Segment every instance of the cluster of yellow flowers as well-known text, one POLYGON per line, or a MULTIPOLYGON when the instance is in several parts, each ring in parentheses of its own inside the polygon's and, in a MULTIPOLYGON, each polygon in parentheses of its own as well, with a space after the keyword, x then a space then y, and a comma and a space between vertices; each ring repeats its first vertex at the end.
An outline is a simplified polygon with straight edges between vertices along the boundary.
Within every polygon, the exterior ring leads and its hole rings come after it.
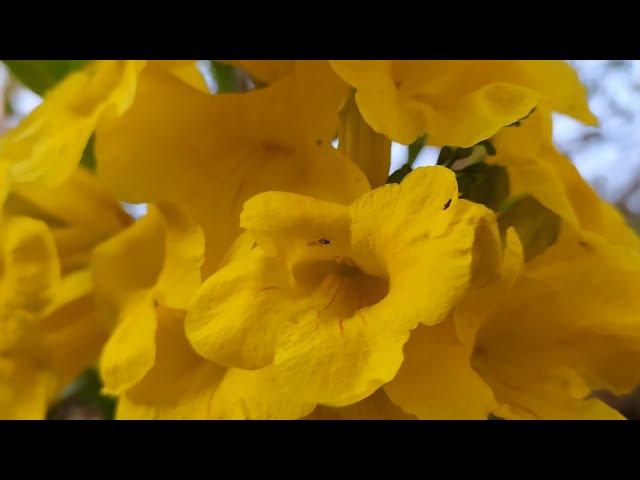
POLYGON ((618 212, 588 186, 568 159, 552 146, 551 113, 557 111, 594 126, 585 91, 571 67, 563 61, 260 61, 228 61, 251 76, 255 87, 243 92, 210 94, 195 61, 92 61, 57 84, 30 115, 0 139, 0 418, 40 418, 80 373, 97 362, 106 393, 118 397, 117 419, 320 419, 324 418, 443 419, 563 419, 623 417, 595 396, 600 389, 623 395, 640 383, 640 241, 618 212), (438 166, 402 170, 388 179, 391 141, 410 145, 417 141, 442 148, 438 166), (96 170, 91 172, 78 164, 91 135, 95 135, 96 170), (148 204, 148 213, 135 222, 123 211, 120 202, 148 204))

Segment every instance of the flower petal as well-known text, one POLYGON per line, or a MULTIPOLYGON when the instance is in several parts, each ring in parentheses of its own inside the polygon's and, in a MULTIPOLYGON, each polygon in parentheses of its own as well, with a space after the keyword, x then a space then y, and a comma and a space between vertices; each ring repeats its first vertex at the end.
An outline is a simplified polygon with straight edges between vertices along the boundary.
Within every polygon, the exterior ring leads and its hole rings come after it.
POLYGON ((582 177, 569 159, 557 151, 552 144, 551 131, 551 112, 543 107, 524 121, 520 128, 503 129, 493 140, 498 154, 490 161, 506 167, 509 176, 511 197, 515 198, 521 195, 530 194, 541 203, 575 228, 584 229, 601 235, 609 241, 617 245, 624 245, 637 249, 640 245, 638 237, 628 226, 623 217, 614 207, 602 199, 582 177))
POLYGON ((395 90, 358 90, 355 97, 357 105, 362 115, 373 130, 397 142, 408 145, 425 133, 425 117, 424 110, 419 104, 403 97, 395 90))
POLYGON ((379 389, 368 397, 361 401, 354 404, 339 408, 335 408, 320 406, 316 407, 312 413, 304 418, 307 420, 339 420, 343 419, 348 420, 415 420, 416 416, 406 413, 390 400, 384 389, 379 389))
POLYGON ((298 396, 289 396, 292 392, 292 385, 280 382, 278 374, 271 365, 262 369, 254 370, 229 369, 211 397, 210 409, 209 414, 211 419, 236 420, 246 419, 251 420, 290 420, 302 418, 311 413, 315 405, 312 401, 300 401, 298 396))
POLYGON ((636 315, 638 299, 636 294, 640 280, 640 255, 624 247, 615 247, 593 234, 578 234, 567 227, 556 244, 527 264, 525 273, 498 305, 478 332, 472 364, 492 387, 499 402, 525 408, 544 418, 556 418, 570 410, 568 406, 587 397, 591 390, 605 389, 624 394, 640 383, 640 357, 637 347, 639 332, 636 315))
POLYGON ((52 396, 55 379, 48 372, 37 369, 25 362, 17 361, 0 356, 0 420, 41 420, 45 418, 47 407, 52 396))
POLYGON ((596 117, 589 109, 587 101, 587 89, 581 83, 576 71, 565 61, 550 60, 517 61, 518 74, 522 77, 522 85, 542 93, 545 103, 553 110, 571 116, 585 124, 595 126, 598 122, 596 117))
POLYGON ((449 145, 461 147, 470 147, 492 136, 502 128, 528 115, 536 106, 540 100, 539 94, 533 90, 515 85, 504 83, 492 83, 462 97, 448 105, 439 107, 432 107, 427 104, 422 106, 425 118, 425 125, 429 143, 435 145, 449 145))
POLYGON ((206 93, 209 93, 209 89, 203 75, 197 67, 197 60, 154 60, 148 62, 148 68, 161 68, 167 70, 187 84, 194 88, 206 93))
POLYGON ((493 277, 486 283, 479 285, 473 285, 460 303, 456 306, 454 314, 457 336, 470 353, 475 343, 475 335, 502 298, 507 295, 522 272, 524 257, 523 248, 517 234, 513 228, 509 228, 506 234, 506 242, 499 269, 493 277))
POLYGON ((97 302, 108 321, 114 324, 121 311, 129 301, 131 296, 152 288, 156 283, 162 269, 165 253, 165 225, 160 211, 155 208, 150 208, 148 214, 117 235, 101 244, 95 249, 92 260, 92 268, 97 302))
POLYGON ((384 274, 388 268, 385 263, 389 256, 421 238, 435 237, 441 234, 448 226, 458 198, 457 184, 453 172, 443 167, 423 167, 415 170, 406 177, 401 184, 389 184, 374 190, 362 196, 351 205, 353 222, 352 229, 352 243, 356 262, 366 272, 375 275, 384 274))
POLYGON ((456 336, 454 323, 451 318, 439 324, 431 327, 420 326, 414 330, 404 348, 405 358, 396 376, 384 387, 391 400, 405 411, 414 414, 420 419, 486 419, 496 405, 491 389, 471 367, 470 354, 456 336))
POLYGON ((314 198, 286 192, 264 192, 253 197, 245 203, 240 218, 240 226, 249 232, 263 250, 269 254, 276 255, 288 260, 290 266, 294 260, 305 259, 330 259, 350 253, 350 231, 351 217, 349 207, 335 203, 321 201, 314 198))
POLYGON ((154 298, 157 303, 175 309, 186 309, 193 295, 201 282, 201 276, 200 269, 204 259, 204 253, 205 239, 201 228, 180 208, 174 205, 166 203, 156 205, 162 216, 165 228, 164 264, 154 287, 154 298))
POLYGON ((49 188, 38 185, 19 185, 13 188, 4 205, 4 211, 9 214, 26 216, 46 222, 54 237, 64 273, 86 267, 93 247, 112 236, 131 223, 131 219, 116 201, 97 180, 94 176, 84 169, 78 168, 66 181, 55 187, 49 188))
POLYGON ((9 181, 20 183, 37 182, 44 185, 52 186, 63 181, 72 173, 79 161, 91 134, 100 120, 109 115, 120 115, 129 107, 135 94, 137 77, 146 62, 140 61, 98 61, 89 63, 83 70, 72 73, 47 93, 43 103, 38 107, 14 129, 10 131, 0 139, 0 162, 10 164, 9 181))
POLYGON ((292 320, 297 311, 290 306, 287 272, 272 258, 265 257, 260 249, 254 249, 246 258, 232 262, 210 277, 197 292, 189 308, 185 325, 188 339, 199 354, 208 359, 222 365, 251 369, 262 367, 271 363, 274 357, 276 340, 280 325, 288 320, 292 320))
POLYGON ((429 144, 468 147, 495 134, 498 130, 527 116, 533 108, 539 105, 573 116, 589 124, 596 124, 596 119, 587 107, 586 89, 581 85, 575 71, 564 61, 481 61, 459 60, 431 61, 397 60, 393 61, 331 61, 333 68, 344 80, 357 90, 356 99, 363 116, 374 130, 406 145, 426 133, 429 144))
POLYGON ((138 298, 132 298, 122 311, 117 325, 105 345, 100 360, 100 371, 104 384, 103 392, 114 395, 120 395, 141 380, 153 366, 156 355, 155 333, 157 326, 156 313, 150 293, 140 293, 138 298))
POLYGON ((0 293, 0 352, 11 352, 17 349, 27 348, 27 344, 37 343, 37 339, 32 333, 32 329, 37 323, 39 317, 53 301, 60 282, 60 266, 52 235, 44 222, 24 217, 15 216, 2 218, 2 232, 0 238, 3 268, 0 293))
POLYGON ((79 374, 96 363, 102 348, 109 335, 109 327, 95 309, 94 300, 90 294, 92 286, 90 271, 82 270, 66 276, 58 293, 55 304, 42 319, 39 328, 43 338, 43 344, 47 357, 47 368, 56 375, 56 391, 64 388, 70 384, 79 374))
POLYGON ((153 366, 139 382, 125 394, 132 403, 152 405, 158 408, 179 408, 183 405, 187 405, 201 396, 204 391, 211 392, 222 378, 226 369, 205 360, 196 354, 186 339, 184 329, 184 322, 185 312, 180 310, 173 310, 160 307, 156 310, 157 320, 157 328, 155 333, 156 349, 156 356, 153 366))
POLYGON ((388 60, 334 60, 329 62, 333 69, 349 84, 358 89, 369 89, 374 90, 390 88, 394 86, 392 79, 392 61, 388 60))

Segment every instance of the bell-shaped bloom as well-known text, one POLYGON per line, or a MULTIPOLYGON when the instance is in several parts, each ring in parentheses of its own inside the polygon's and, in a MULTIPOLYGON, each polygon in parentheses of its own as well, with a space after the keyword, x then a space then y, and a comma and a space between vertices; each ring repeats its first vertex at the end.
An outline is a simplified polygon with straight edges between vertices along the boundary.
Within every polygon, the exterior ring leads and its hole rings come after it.
POLYGON ((204 239, 202 231, 179 207, 168 203, 150 207, 148 214, 133 225, 97 248, 93 258, 93 273, 96 285, 96 296, 103 314, 115 327, 102 352, 100 367, 105 392, 119 397, 118 418, 207 418, 208 400, 225 370, 197 356, 187 341, 184 332, 184 317, 188 302, 200 284, 200 269, 204 256, 204 239))
POLYGON ((100 124, 96 134, 97 174, 108 183, 119 198, 132 203, 156 203, 166 201, 180 205, 205 232, 206 254, 203 271, 207 276, 217 270, 225 253, 239 233, 238 218, 243 202, 255 194, 270 190, 290 191, 314 196, 328 201, 349 202, 370 187, 361 171, 329 145, 337 130, 337 113, 345 98, 347 87, 334 73, 327 62, 296 62, 293 72, 267 87, 244 93, 209 95, 190 87, 173 76, 156 69, 142 72, 136 97, 130 109, 121 118, 100 124))
POLYGON ((492 413, 504 418, 521 419, 621 419, 620 414, 595 397, 594 393, 604 390, 619 394, 627 393, 640 383, 640 325, 637 320, 638 303, 637 292, 640 285, 640 254, 625 247, 611 245, 595 234, 576 230, 565 221, 558 242, 524 264, 522 248, 514 230, 509 230, 501 263, 494 275, 472 286, 449 319, 433 327, 419 326, 405 346, 405 359, 396 377, 384 387, 389 399, 404 411, 423 419, 482 419, 492 413))
POLYGON ((498 155, 487 160, 505 167, 509 175, 511 199, 515 200, 530 195, 559 219, 560 237, 531 256, 532 244, 535 239, 545 229, 530 211, 517 222, 524 230, 535 234, 518 239, 513 230, 507 233, 503 261, 491 280, 472 287, 451 318, 434 327, 417 327, 405 347, 405 361, 395 378, 384 387, 389 399, 405 411, 423 419, 444 418, 486 418, 490 412, 506 418, 621 418, 620 414, 592 396, 600 389, 624 394, 639 383, 638 360, 637 302, 633 294, 640 286, 640 264, 638 260, 638 239, 615 208, 600 198, 582 178, 570 161, 555 150, 551 138, 551 114, 543 107, 517 127, 503 129, 492 139, 498 155))
POLYGON ((468 60, 409 60, 342 60, 330 62, 336 72, 356 90, 356 102, 364 118, 375 131, 407 145, 426 133, 429 145, 469 147, 492 136, 503 127, 514 123, 530 114, 534 108, 541 106, 572 116, 588 124, 595 124, 596 120, 586 104, 586 91, 570 65, 562 61, 468 60))
POLYGON ((509 178, 511 198, 518 198, 524 195, 531 195, 544 206, 556 214, 575 229, 588 231, 599 235, 613 244, 626 246, 636 250, 640 249, 640 242, 637 236, 627 225, 622 215, 610 204, 601 198, 583 178, 569 159, 556 150, 552 141, 551 111, 542 108, 523 121, 519 127, 506 128, 499 132, 492 140, 497 153, 495 157, 488 157, 488 161, 506 168, 509 178))
POLYGON ((578 232, 565 223, 558 242, 527 263, 517 281, 494 292, 493 303, 482 311, 465 308, 456 319, 461 329, 477 328, 472 358, 473 367, 491 387, 500 407, 495 413, 505 418, 584 419, 609 419, 622 418, 620 414, 593 396, 594 392, 605 390, 618 394, 628 393, 640 383, 640 324, 638 320, 640 277, 640 254, 626 247, 614 246, 591 232, 578 232))
POLYGON ((2 250, 0 284, 0 418, 37 419, 44 417, 48 406, 73 379, 96 361, 110 329, 95 312, 92 294, 93 284, 88 267, 89 254, 95 246, 127 225, 130 219, 87 172, 78 171, 56 188, 19 187, 10 193, 4 206, 0 226, 0 242, 2 250))
POLYGON ((442 321, 465 293, 474 269, 472 254, 477 231, 493 214, 482 206, 459 200, 454 173, 441 167, 424 167, 413 172, 399 185, 391 183, 363 195, 348 206, 286 192, 264 192, 246 202, 239 222, 253 241, 245 243, 244 254, 236 253, 235 258, 204 282, 189 305, 186 321, 187 337, 199 355, 229 368, 212 397, 210 415, 215 418, 300 418, 310 414, 316 405, 343 407, 364 399, 394 377, 403 362, 403 346, 417 324, 434 325, 442 321))
MULTIPOLYGON (((120 115, 129 108, 136 94, 138 76, 147 63, 146 61, 109 61, 90 61, 85 68, 70 74, 46 94, 43 102, 16 127, 0 139, 0 199, 3 199, 12 185, 36 183, 46 186, 55 186, 69 177, 80 160, 91 135, 101 121, 120 115)), ((206 88, 204 81, 196 70, 194 61, 154 61, 147 68, 165 70, 191 84, 206 88)))

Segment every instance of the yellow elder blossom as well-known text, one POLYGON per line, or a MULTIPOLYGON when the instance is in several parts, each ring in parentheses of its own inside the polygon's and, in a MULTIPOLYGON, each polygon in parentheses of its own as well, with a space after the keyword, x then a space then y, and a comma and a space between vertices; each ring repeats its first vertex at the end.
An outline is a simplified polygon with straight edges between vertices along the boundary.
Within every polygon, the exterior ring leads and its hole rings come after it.
MULTIPOLYGON (((354 96, 351 94, 345 97, 345 103, 340 107, 339 142, 339 151, 348 156, 366 175, 371 186, 375 188, 386 183, 389 172, 391 157, 391 143, 389 139, 377 133, 363 120, 354 100, 354 96)), ((295 72, 296 64, 304 62, 292 60, 269 61, 261 60, 236 60, 227 62, 248 72, 255 81, 269 84, 295 72)), ((332 85, 339 92, 344 92, 344 83, 336 81, 337 75, 330 72, 327 68, 323 68, 324 74, 332 79, 326 81, 327 85, 332 85)), ((315 61, 320 64, 328 61, 315 61)))
POLYGON ((490 157, 489 162, 506 167, 509 177, 511 198, 517 198, 523 195, 530 194, 542 204, 576 229, 596 233, 613 244, 627 246, 637 251, 640 247, 638 236, 627 226, 623 217, 614 207, 599 197, 593 189, 581 176, 569 159, 557 151, 552 142, 552 134, 551 111, 541 109, 522 122, 521 126, 503 129, 492 140, 497 152, 496 157, 490 157))
POLYGON ((585 419, 609 419, 622 418, 620 414, 592 396, 592 392, 605 389, 618 394, 627 393, 640 382, 640 350, 638 346, 640 331, 637 316, 639 306, 637 292, 640 287, 640 254, 624 247, 612 246, 597 235, 586 232, 580 233, 565 224, 557 243, 524 265, 522 272, 515 282, 504 282, 491 293, 473 292, 470 296, 476 308, 461 308, 456 318, 456 325, 462 334, 475 336, 472 360, 473 367, 491 387, 499 406, 495 412, 504 418, 585 419))
POLYGON ((551 141, 551 111, 557 111, 594 125, 583 88, 569 65, 560 61, 225 61, 249 72, 257 88, 244 93, 210 94, 193 61, 93 61, 49 91, 42 105, 0 141, 0 397, 0 418, 41 418, 62 389, 98 358, 105 393, 119 397, 117 418, 481 419, 493 414, 506 418, 622 418, 593 395, 602 389, 623 395, 640 383, 640 333, 636 316, 640 281, 640 242, 615 209, 598 197, 551 141), (485 160, 507 169, 511 194, 502 214, 458 197, 455 174, 443 167, 419 168, 398 184, 387 184, 391 140, 408 144, 425 133, 429 144, 467 147, 489 138, 498 154, 485 160), (504 223, 515 215, 508 207, 529 194, 547 210, 560 230, 552 245, 532 246, 528 231, 550 233, 525 214, 512 229, 504 223), (119 200, 150 204, 148 213, 134 224, 92 175, 76 167, 89 138, 96 133, 97 176, 119 200))
POLYGON ((497 277, 485 285, 474 288, 456 309, 455 316, 435 327, 418 327, 405 347, 405 361, 398 374, 385 388, 389 398, 405 411, 423 419, 442 418, 485 418, 491 412, 507 418, 621 418, 620 414, 590 395, 600 389, 626 393, 639 383, 635 293, 640 286, 640 264, 638 260, 638 239, 615 208, 600 198, 582 178, 568 159, 556 151, 551 140, 551 114, 543 107, 517 127, 502 129, 493 140, 498 154, 488 160, 507 169, 513 200, 529 194, 561 218, 561 234, 555 245, 522 266, 523 254, 513 233, 509 235, 502 266, 497 277))
POLYGON ((492 136, 502 128, 527 116, 537 106, 547 106, 553 110, 572 116, 587 124, 595 124, 596 120, 586 105, 585 90, 572 68, 564 61, 494 60, 341 60, 331 62, 334 69, 344 80, 357 90, 356 101, 363 116, 375 131, 401 143, 409 144, 425 133, 429 144, 468 147, 492 136))
POLYGON ((350 207, 284 192, 266 192, 247 201, 240 222, 257 245, 234 259, 204 282, 187 310, 186 333, 196 352, 213 362, 230 367, 211 400, 210 413, 214 418, 298 418, 308 415, 317 404, 338 407, 361 401, 394 377, 403 360, 402 347, 417 324, 433 325, 441 322, 466 291, 473 271, 472 253, 477 230, 493 215, 485 207, 458 200, 454 174, 441 167, 426 167, 411 173, 401 185, 386 185, 357 198, 350 207))
POLYGON ((0 222, 0 241, 2 248, 0 286, 0 418, 43 418, 50 402, 78 375, 95 361, 108 334, 108 328, 94 312, 91 276, 88 267, 89 253, 93 247, 128 224, 130 220, 114 200, 105 193, 88 173, 77 171, 66 181, 52 189, 25 187, 16 188, 7 198, 0 222))
POLYGON ((102 353, 100 367, 106 393, 119 396, 118 418, 206 418, 208 397, 224 373, 224 369, 197 356, 186 340, 184 332, 184 316, 188 302, 200 283, 200 269, 204 256, 204 241, 202 230, 175 205, 162 204, 151 207, 148 214, 128 229, 98 247, 94 253, 93 266, 97 295, 104 314, 117 324, 102 353))
POLYGON ((593 396, 593 392, 608 390, 618 394, 626 394, 640 382, 640 362, 637 290, 640 286, 640 255, 622 247, 613 247, 594 234, 580 234, 565 224, 560 240, 545 252, 523 265, 523 252, 514 231, 508 231, 506 249, 493 278, 475 284, 446 320, 434 326, 419 325, 412 333, 404 348, 404 360, 396 376, 373 396, 348 407, 336 409, 318 408, 308 418, 352 418, 485 419, 491 413, 510 419, 622 419, 620 414, 593 396))
MULTIPOLYGON (((401 185, 388 185, 364 195, 348 206, 283 192, 266 192, 247 201, 240 220, 247 232, 240 236, 224 260, 222 268, 206 280, 187 310, 187 332, 193 344, 208 360, 195 354, 182 332, 186 301, 199 273, 196 268, 202 251, 202 239, 196 227, 179 229, 161 207, 95 251, 94 275, 105 280, 99 287, 99 296, 117 307, 120 323, 102 355, 101 366, 107 392, 120 395, 117 418, 300 418, 310 414, 316 404, 345 405, 363 399, 392 377, 402 361, 402 345, 417 322, 436 323, 443 319, 465 290, 473 269, 471 252, 476 231, 490 213, 482 207, 457 200, 456 184, 451 172, 439 167, 417 170, 401 185), (180 304, 169 304, 162 296, 177 284, 186 286, 180 304), (192 281, 166 283, 172 269, 191 271, 192 281), (397 221, 383 229, 378 215, 380 208, 397 221), (434 293, 425 299, 425 290, 434 293)), ((353 408, 364 416, 381 415, 392 407, 381 392, 353 408)), ((334 416, 330 409, 312 415, 334 416)))
MULTIPOLYGON (((43 102, 16 127, 0 139, 0 201, 5 197, 11 185, 35 183, 47 186, 53 186, 65 180, 74 170, 91 135, 99 123, 107 118, 120 115, 129 108, 135 96, 138 76, 147 63, 146 61, 132 61, 101 60, 90 62, 82 69, 69 75, 46 94, 43 102)), ((150 63, 149 68, 166 70, 190 84, 206 90, 204 81, 196 69, 194 61, 155 61, 150 63)))
POLYGON ((282 190, 311 195, 330 201, 348 202, 368 189, 367 180, 358 168, 334 150, 329 143, 337 129, 337 114, 346 94, 346 85, 335 76, 327 62, 297 62, 293 72, 268 87, 244 93, 209 95, 192 88, 158 69, 143 71, 135 101, 128 112, 120 118, 101 124, 96 135, 97 173, 122 200, 134 203, 172 202, 181 206, 205 232, 206 254, 203 271, 207 276, 217 270, 225 253, 239 233, 238 218, 243 202, 255 194, 270 190, 282 190))

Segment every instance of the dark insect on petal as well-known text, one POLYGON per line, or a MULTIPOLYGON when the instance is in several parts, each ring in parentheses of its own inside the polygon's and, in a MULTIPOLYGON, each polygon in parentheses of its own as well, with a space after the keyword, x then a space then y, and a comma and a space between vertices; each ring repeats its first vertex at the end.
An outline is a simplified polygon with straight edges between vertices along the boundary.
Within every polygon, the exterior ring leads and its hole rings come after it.
POLYGON ((307 243, 307 246, 311 247, 316 246, 323 246, 330 245, 331 243, 329 240, 322 238, 316 241, 312 241, 307 243))

